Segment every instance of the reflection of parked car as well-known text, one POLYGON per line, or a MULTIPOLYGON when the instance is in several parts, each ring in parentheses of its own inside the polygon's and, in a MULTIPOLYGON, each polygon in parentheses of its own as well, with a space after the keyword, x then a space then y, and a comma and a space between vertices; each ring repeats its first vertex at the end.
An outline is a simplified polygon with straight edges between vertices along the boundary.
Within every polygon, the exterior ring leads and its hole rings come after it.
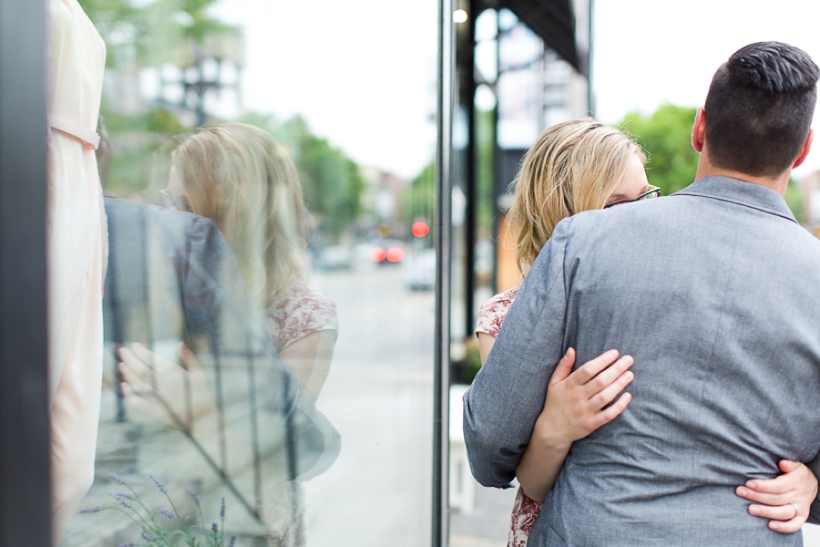
POLYGON ((430 290, 434 289, 436 276, 436 254, 434 249, 424 249, 410 259, 410 289, 414 291, 430 290))
POLYGON ((322 248, 318 255, 316 262, 317 268, 324 270, 351 269, 351 251, 346 247, 339 245, 333 245, 322 248))
POLYGON ((372 242, 369 252, 369 257, 371 261, 381 264, 396 264, 402 262, 405 256, 404 243, 395 239, 380 239, 372 242))

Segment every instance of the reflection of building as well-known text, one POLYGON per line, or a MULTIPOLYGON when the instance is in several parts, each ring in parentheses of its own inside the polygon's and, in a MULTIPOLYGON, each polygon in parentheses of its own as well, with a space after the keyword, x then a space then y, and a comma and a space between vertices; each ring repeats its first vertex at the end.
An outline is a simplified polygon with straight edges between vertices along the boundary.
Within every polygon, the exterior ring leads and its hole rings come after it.
POLYGON ((456 23, 456 70, 457 104, 453 118, 454 174, 453 185, 464 193, 466 205, 464 226, 453 225, 453 322, 452 335, 454 339, 471 336, 477 306, 488 296, 518 283, 517 270, 506 240, 504 214, 509 206, 507 191, 516 174, 524 152, 547 127, 574 118, 591 114, 593 100, 589 82, 590 49, 590 0, 456 0, 456 7, 464 12, 456 23), (495 257, 491 287, 477 287, 478 282, 487 277, 476 275, 478 241, 491 237, 495 244, 495 257))
POLYGON ((380 237, 390 237, 403 238, 407 236, 408 229, 402 215, 402 208, 403 198, 407 189, 407 182, 394 174, 383 171, 376 167, 360 167, 360 173, 365 182, 365 188, 361 196, 362 209, 372 217, 374 227, 380 237))

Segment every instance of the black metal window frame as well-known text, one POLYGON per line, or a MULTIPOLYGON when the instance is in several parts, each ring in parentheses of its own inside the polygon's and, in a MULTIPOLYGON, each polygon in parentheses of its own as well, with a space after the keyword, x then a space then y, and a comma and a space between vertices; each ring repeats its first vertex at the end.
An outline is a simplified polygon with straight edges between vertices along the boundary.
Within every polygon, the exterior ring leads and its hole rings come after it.
POLYGON ((453 18, 454 0, 438 0, 437 106, 436 191, 435 238, 437 259, 436 270, 435 310, 434 377, 433 447, 432 530, 431 546, 444 547, 449 544, 449 417, 450 359, 450 322, 452 226, 451 206, 453 165, 452 133, 454 104, 455 36, 453 18))
POLYGON ((0 0, 0 545, 24 545, 32 547, 51 546, 51 527, 49 421, 47 385, 46 228, 46 167, 47 149, 46 122, 46 3, 27 0, 0 0))

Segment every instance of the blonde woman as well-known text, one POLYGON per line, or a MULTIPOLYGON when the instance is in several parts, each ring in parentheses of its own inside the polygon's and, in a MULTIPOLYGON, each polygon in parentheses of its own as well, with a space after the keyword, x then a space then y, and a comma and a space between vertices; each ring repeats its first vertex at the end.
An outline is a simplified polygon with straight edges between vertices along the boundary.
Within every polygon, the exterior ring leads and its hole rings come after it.
POLYGON ((260 307, 265 313, 267 326, 282 360, 291 367, 309 395, 316 400, 328 374, 338 330, 335 303, 307 286, 304 274, 306 242, 307 213, 296 168, 284 148, 266 131, 247 124, 229 123, 222 125, 202 128, 182 142, 174 151, 168 188, 164 194, 173 206, 210 218, 224 234, 260 307))
MULTIPOLYGON (((525 276, 559 221, 576 213, 622 205, 659 196, 659 190, 649 185, 644 168, 645 156, 639 147, 621 131, 587 119, 578 119, 553 126, 545 131, 527 153, 517 178, 508 223, 515 240, 515 255, 521 278, 525 276)), ((551 377, 544 408, 536 423, 530 442, 516 470, 520 485, 513 509, 507 547, 524 547, 543 502, 554 483, 573 442, 583 438, 613 420, 627 408, 632 395, 622 392, 635 377, 630 370, 632 358, 611 350, 574 370, 575 352, 569 349, 551 377)), ((749 507, 750 514, 770 519, 769 527, 784 534, 799 530, 806 519, 795 515, 806 514, 817 490, 817 480, 804 464, 783 460, 779 463, 784 475, 769 481, 751 481, 737 494, 756 503, 749 507), (799 504, 781 503, 781 499, 800 500, 799 504)), ((481 307, 476 330, 482 363, 486 361, 507 313, 518 292, 517 286, 492 298, 481 307)))

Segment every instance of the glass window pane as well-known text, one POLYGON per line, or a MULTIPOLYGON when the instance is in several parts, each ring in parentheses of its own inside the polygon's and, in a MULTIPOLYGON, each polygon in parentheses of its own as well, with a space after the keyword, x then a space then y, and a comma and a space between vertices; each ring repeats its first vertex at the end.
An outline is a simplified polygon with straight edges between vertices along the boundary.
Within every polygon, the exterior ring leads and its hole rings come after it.
POLYGON ((431 230, 434 210, 436 3, 429 0, 402 6, 367 0, 304 3, 234 0, 179 2, 167 0, 80 1, 107 46, 99 132, 104 136, 97 155, 107 217, 108 257, 103 308, 105 347, 94 482, 62 538, 61 547, 155 543, 169 533, 179 542, 236 537, 236 545, 419 546, 431 541, 434 293, 436 258, 431 230))

